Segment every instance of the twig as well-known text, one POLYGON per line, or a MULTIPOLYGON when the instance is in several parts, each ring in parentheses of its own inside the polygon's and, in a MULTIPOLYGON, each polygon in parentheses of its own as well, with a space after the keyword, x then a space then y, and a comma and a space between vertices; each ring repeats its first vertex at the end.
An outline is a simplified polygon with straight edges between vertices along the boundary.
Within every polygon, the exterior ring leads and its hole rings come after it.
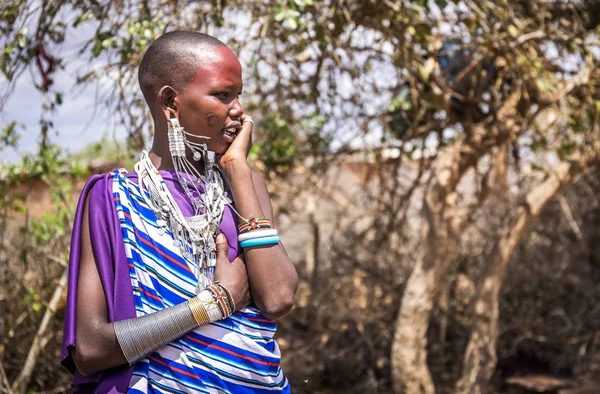
POLYGON ((567 201, 565 197, 561 195, 558 197, 558 201, 566 219, 568 223, 576 237, 579 241, 583 241, 583 236, 580 228, 577 223, 574 219, 572 212, 567 201))
POLYGON ((1 359, 0 360, 0 389, 3 385, 5 387, 4 392, 8 394, 14 394, 11 388, 1 359))
POLYGON ((517 44, 522 44, 530 40, 541 38, 545 37, 546 33, 541 30, 537 30, 539 31, 535 31, 525 34, 521 35, 517 40, 517 44))
POLYGON ((45 341, 46 333, 50 322, 55 313, 62 296, 63 291, 67 284, 68 268, 65 268, 46 310, 33 341, 22 369, 12 386, 12 391, 16 394, 23 394, 26 390, 36 366, 39 356, 43 348, 47 341, 45 341))
POLYGON ((51 255, 46 255, 46 259, 47 258, 52 261, 57 263, 64 267, 67 267, 68 265, 65 261, 65 260, 55 256, 51 255))
POLYGON ((8 333, 8 338, 12 338, 14 336, 15 330, 18 326, 22 324, 22 323, 27 317, 29 312, 25 311, 21 313, 15 321, 8 333))

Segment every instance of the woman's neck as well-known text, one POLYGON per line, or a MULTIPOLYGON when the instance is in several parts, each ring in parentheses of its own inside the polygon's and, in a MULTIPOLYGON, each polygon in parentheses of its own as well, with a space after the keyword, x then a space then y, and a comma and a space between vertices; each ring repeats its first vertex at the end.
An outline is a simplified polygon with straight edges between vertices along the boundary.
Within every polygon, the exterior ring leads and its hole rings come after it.
MULTIPOLYGON (((169 148, 168 131, 166 122, 158 122, 154 121, 154 127, 155 131, 152 146, 149 155, 150 160, 157 169, 175 171, 172 156, 169 148)), ((192 159, 193 155, 189 148, 186 148, 187 160, 202 174, 204 169, 202 161, 197 162, 192 159)))
MULTIPOLYGON (((171 153, 168 149, 168 141, 157 141, 157 138, 155 138, 151 149, 149 153, 149 157, 156 169, 160 170, 175 171, 175 167, 173 161, 171 153)), ((203 172, 203 164, 201 160, 197 162, 189 159, 192 157, 188 153, 188 160, 199 172, 201 175, 203 172)), ((186 151, 189 151, 189 148, 186 148, 186 151)))

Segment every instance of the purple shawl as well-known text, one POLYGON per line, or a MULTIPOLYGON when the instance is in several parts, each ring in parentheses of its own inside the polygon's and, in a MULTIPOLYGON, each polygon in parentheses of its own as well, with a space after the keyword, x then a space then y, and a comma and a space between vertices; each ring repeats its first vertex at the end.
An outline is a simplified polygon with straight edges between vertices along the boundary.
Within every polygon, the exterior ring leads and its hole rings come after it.
MULTIPOLYGON (((117 321, 136 317, 129 269, 118 217, 113 201, 112 182, 111 173, 92 176, 87 182, 80 196, 74 220, 69 262, 68 290, 65 313, 61 363, 66 369, 74 375, 72 386, 73 392, 84 393, 126 393, 134 367, 126 364, 105 370, 89 376, 83 376, 76 370, 72 353, 75 346, 77 289, 81 248, 81 224, 86 199, 89 194, 89 219, 90 235, 94 257, 105 294, 109 322, 117 321)), ((229 246, 229 258, 232 262, 239 250, 237 239, 237 219, 230 208, 226 206, 221 225, 221 231, 226 235, 229 246)), ((177 180, 174 172, 161 170, 160 172, 184 215, 188 216, 192 214, 192 207, 177 180)), ((126 176, 137 183, 137 174, 130 173, 126 176)))

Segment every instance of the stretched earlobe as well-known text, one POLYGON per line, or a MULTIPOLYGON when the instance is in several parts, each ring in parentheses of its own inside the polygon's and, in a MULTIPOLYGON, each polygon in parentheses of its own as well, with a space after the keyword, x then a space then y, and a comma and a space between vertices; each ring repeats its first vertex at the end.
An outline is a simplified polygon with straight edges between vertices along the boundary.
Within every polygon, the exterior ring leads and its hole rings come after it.
POLYGON ((166 120, 173 118, 179 118, 179 110, 177 96, 177 91, 170 86, 163 86, 158 93, 158 99, 164 114, 166 120))

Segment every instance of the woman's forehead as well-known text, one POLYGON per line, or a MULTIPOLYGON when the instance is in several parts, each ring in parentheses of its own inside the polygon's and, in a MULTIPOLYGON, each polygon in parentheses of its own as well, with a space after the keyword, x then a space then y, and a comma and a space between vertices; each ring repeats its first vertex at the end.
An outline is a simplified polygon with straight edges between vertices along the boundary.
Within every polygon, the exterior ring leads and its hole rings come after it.
POLYGON ((220 47, 218 48, 212 48, 210 52, 203 54, 202 59, 198 64, 197 71, 192 83, 200 83, 204 85, 224 85, 237 86, 242 84, 242 68, 238 59, 232 51, 227 47, 220 47))

